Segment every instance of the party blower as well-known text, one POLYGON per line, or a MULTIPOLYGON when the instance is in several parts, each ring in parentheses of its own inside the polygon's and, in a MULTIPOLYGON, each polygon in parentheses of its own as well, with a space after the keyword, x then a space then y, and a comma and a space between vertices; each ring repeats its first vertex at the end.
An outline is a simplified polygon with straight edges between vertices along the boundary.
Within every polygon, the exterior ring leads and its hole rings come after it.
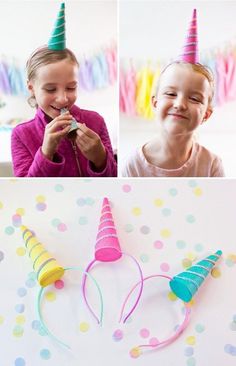
MULTIPOLYGON (((116 230, 108 198, 104 197, 103 201, 100 220, 97 234, 96 238, 95 251, 95 257, 89 264, 86 269, 86 273, 88 273, 96 262, 114 262, 122 258, 123 255, 128 256, 137 266, 140 278, 138 295, 134 304, 128 313, 123 319, 124 307, 123 306, 120 315, 119 322, 123 321, 125 323, 137 306, 141 296, 143 288, 143 274, 140 266, 136 259, 131 255, 122 251, 120 245, 116 230)), ((86 288, 86 283, 87 277, 84 275, 82 283, 83 296, 88 308, 99 324, 100 322, 95 313, 89 304, 87 299, 86 288)))
MULTIPOLYGON (((210 255, 206 258, 193 265, 185 271, 177 275, 172 278, 167 275, 151 275, 143 279, 144 282, 152 278, 164 278, 169 281, 169 285, 174 294, 180 299, 184 301, 184 305, 185 309, 184 318, 181 324, 179 324, 175 331, 169 338, 159 341, 155 344, 142 344, 133 348, 133 349, 137 355, 141 355, 141 348, 159 348, 170 344, 179 337, 186 328, 189 322, 190 318, 191 311, 187 303, 192 300, 193 296, 195 295, 202 284, 210 272, 222 255, 222 251, 219 250, 215 253, 210 255)), ((123 308, 131 295, 135 289, 139 284, 138 282, 131 290, 124 301, 123 308)))
POLYGON ((97 282, 93 277, 93 276, 85 272, 80 266, 76 266, 63 268, 51 254, 47 251, 42 243, 38 240, 33 231, 29 230, 27 227, 22 225, 20 228, 22 232, 23 240, 24 240, 26 249, 33 264, 33 268, 36 273, 38 282, 40 286, 40 288, 37 299, 37 311, 38 317, 43 328, 45 332, 50 338, 66 348, 71 349, 71 347, 59 339, 50 331, 43 318, 42 311, 42 301, 45 289, 56 281, 62 278, 65 272, 69 270, 78 270, 82 272, 85 277, 89 277, 95 285, 97 289, 99 295, 100 305, 100 313, 99 322, 102 323, 103 313, 103 300, 101 291, 99 286, 97 282))

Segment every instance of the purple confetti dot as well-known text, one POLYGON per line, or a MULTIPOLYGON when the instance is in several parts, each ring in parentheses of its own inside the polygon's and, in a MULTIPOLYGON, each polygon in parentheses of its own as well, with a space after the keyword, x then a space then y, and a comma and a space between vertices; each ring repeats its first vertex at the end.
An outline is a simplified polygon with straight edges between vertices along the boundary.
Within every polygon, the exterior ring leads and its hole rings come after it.
POLYGON ((147 226, 145 225, 140 228, 141 233, 147 235, 145 234, 149 234, 150 230, 151 229, 147 226))
POLYGON ((184 355, 185 353, 185 356, 189 357, 193 355, 194 353, 194 351, 193 347, 189 347, 185 348, 184 355))
POLYGON ((38 211, 42 211, 46 210, 47 206, 44 202, 41 202, 37 204, 36 207, 38 211))
POLYGON ((114 341, 119 341, 123 339, 123 331, 119 329, 117 329, 113 334, 112 336, 114 341))

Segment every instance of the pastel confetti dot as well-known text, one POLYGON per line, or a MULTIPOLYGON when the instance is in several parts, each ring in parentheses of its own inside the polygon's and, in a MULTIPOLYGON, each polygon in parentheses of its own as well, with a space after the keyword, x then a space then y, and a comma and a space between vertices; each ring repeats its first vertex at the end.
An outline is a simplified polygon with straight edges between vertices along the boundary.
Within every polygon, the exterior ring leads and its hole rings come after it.
POLYGON ((232 331, 236 331, 236 322, 231 322, 230 327, 230 328, 232 331))
POLYGON ((17 227, 21 226, 22 220, 20 215, 16 214, 12 216, 12 222, 15 227, 17 227))
POLYGON ((36 272, 33 271, 28 274, 28 279, 35 280, 37 279, 37 275, 36 272))
POLYGON ((236 356, 236 347, 232 345, 228 344, 226 344, 224 348, 225 352, 232 355, 232 356, 236 356))
POLYGON ((199 197, 202 195, 202 189, 200 187, 196 187, 193 191, 196 196, 199 197))
POLYGON ((159 199, 155 199, 154 201, 154 205, 158 207, 162 207, 164 203, 163 200, 158 198, 159 199))
POLYGON ((20 357, 16 359, 15 358, 15 362, 14 365, 17 366, 25 366, 26 364, 24 359, 20 357))
POLYGON ((233 267, 234 266, 234 262, 230 259, 227 258, 225 261, 226 265, 229 267, 233 267))
POLYGON ((195 327, 195 329, 197 333, 201 333, 204 332, 205 328, 205 326, 201 324, 197 324, 195 327))
POLYGON ((196 361, 195 358, 192 357, 188 359, 187 362, 187 366, 195 366, 196 365, 196 361))
POLYGON ((150 334, 150 331, 148 329, 144 328, 142 328, 139 333, 141 334, 139 335, 143 338, 148 338, 150 334))
POLYGON ((149 262, 149 256, 146 254, 141 254, 140 256, 140 260, 144 263, 145 263, 149 262))
POLYGON ((25 309, 25 305, 23 304, 16 304, 15 309, 16 312, 19 313, 23 313, 25 309))
POLYGON ((43 202, 41 203, 37 203, 36 208, 38 211, 45 211, 47 207, 47 205, 43 202))
POLYGON ((141 233, 146 235, 150 233, 150 228, 148 226, 144 225, 140 228, 140 231, 141 233))
POLYGON ((21 325, 25 323, 25 317, 22 315, 18 315, 16 318, 16 324, 21 325))
POLYGON ((140 216, 141 214, 141 209, 138 207, 134 207, 132 210, 132 214, 135 216, 140 216))
POLYGON ((3 207, 3 204, 0 200, 0 209, 4 208, 3 207))
POLYGON ((236 255, 234 254, 230 254, 226 257, 229 259, 233 262, 236 263, 236 255))
POLYGON ((63 289, 64 287, 64 281, 62 280, 59 280, 55 281, 54 285, 56 289, 63 289))
POLYGON ((194 223, 196 220, 194 216, 190 214, 186 216, 186 221, 189 223, 194 223))
POLYGON ((16 250, 16 254, 19 256, 24 256, 26 253, 26 249, 23 247, 18 247, 16 250))
POLYGON ((66 224, 62 223, 60 223, 57 227, 58 231, 63 232, 64 232, 68 229, 67 228, 66 224))
POLYGON ((119 329, 118 329, 116 330, 115 330, 112 336, 113 340, 115 341, 119 341, 123 339, 123 331, 119 329))
POLYGON ((51 355, 51 352, 47 349, 42 349, 40 352, 40 357, 45 360, 46 360, 50 359, 51 355))
POLYGON ((233 321, 236 322, 236 313, 233 317, 233 321))
POLYGON ((186 343, 189 345, 195 345, 196 341, 196 340, 195 336, 188 336, 186 339, 186 343))
POLYGON ((124 227, 124 231, 128 233, 132 232, 134 229, 133 225, 131 224, 126 224, 124 227))
POLYGON ((12 235, 15 231, 15 229, 11 226, 9 226, 5 228, 5 233, 8 235, 12 235))
POLYGON ((182 249, 186 247, 186 242, 182 240, 178 240, 176 243, 177 248, 182 249))
POLYGON ((36 281, 35 280, 30 278, 31 279, 27 279, 27 282, 26 280, 25 285, 29 288, 34 288, 32 287, 36 286, 36 281))
POLYGON ((192 261, 190 259, 186 258, 185 258, 182 260, 182 264, 183 268, 190 268, 188 267, 192 266, 192 261))
POLYGON ((1 326, 4 322, 4 317, 2 316, 0 316, 0 324, 1 326))
POLYGON ((85 206, 86 202, 84 198, 79 198, 79 200, 78 198, 76 202, 78 206, 81 207, 85 206))
POLYGON ((162 242, 158 240, 153 243, 155 244, 153 244, 156 249, 162 249, 164 245, 163 242, 162 242))
POLYGON ((41 203, 45 202, 45 197, 43 195, 39 195, 37 196, 36 197, 36 202, 41 203))
POLYGON ((32 329, 36 330, 40 329, 41 325, 40 321, 38 320, 34 320, 34 322, 33 320, 31 324, 32 328, 32 329))
POLYGON ((171 215, 171 209, 167 208, 163 208, 165 209, 161 209, 163 210, 161 211, 163 215, 163 216, 167 217, 171 215))
POLYGON ((154 337, 153 337, 149 340, 149 344, 152 346, 157 346, 159 343, 158 339, 154 337))
POLYGON ((140 348, 139 347, 135 347, 131 349, 129 353, 132 358, 138 358, 142 353, 140 348))
POLYGON ((166 228, 167 229, 162 229, 160 232, 161 237, 165 238, 169 238, 171 235, 171 234, 170 230, 166 228))
POLYGON ((168 263, 161 263, 160 267, 161 271, 166 272, 168 272, 170 268, 168 263))
POLYGON ((178 298, 177 297, 173 292, 169 292, 168 295, 168 299, 171 301, 176 301, 178 298))
POLYGON ((197 257, 195 253, 191 252, 190 252, 186 254, 186 257, 192 261, 192 262, 196 260, 197 257))
POLYGON ((127 184, 123 185, 122 188, 123 192, 128 193, 131 191, 131 186, 127 184))
POLYGON ((54 227, 56 227, 61 223, 60 219, 56 218, 54 218, 51 222, 54 227))
POLYGON ((86 204, 90 206, 93 206, 95 202, 95 200, 90 197, 87 197, 85 200, 86 204))
POLYGON ((17 208, 16 213, 21 216, 23 216, 25 213, 25 209, 23 208, 17 208))
POLYGON ((0 252, 0 262, 3 261, 4 257, 4 254, 1 250, 0 252))
POLYGON ((196 243, 194 247, 195 251, 199 252, 203 251, 203 245, 199 243, 197 243, 197 245, 196 243))
POLYGON ((23 288, 19 288, 17 291, 17 293, 19 297, 23 297, 27 294, 27 290, 26 289, 22 287, 23 288))
POLYGON ((185 356, 189 357, 193 355, 194 353, 194 351, 193 347, 189 347, 185 348, 184 355, 185 353, 185 356))
POLYGON ((23 327, 20 325, 16 325, 13 330, 13 335, 16 337, 21 337, 23 335, 24 331, 23 327))
POLYGON ((189 186, 193 188, 197 186, 197 184, 196 180, 190 180, 188 183, 189 186))
POLYGON ((221 272, 219 268, 218 267, 214 267, 211 271, 211 274, 213 278, 219 278, 221 276, 221 272))
POLYGON ((56 184, 54 188, 56 192, 63 192, 64 190, 64 189, 63 185, 59 184, 56 184))
POLYGON ((88 221, 87 217, 83 216, 82 215, 79 219, 79 224, 81 225, 85 225, 89 222, 88 221))
POLYGON ((80 322, 79 329, 81 332, 87 332, 89 329, 89 324, 85 322, 82 322, 81 324, 80 322))
POLYGON ((56 296, 55 292, 51 291, 48 291, 45 296, 46 299, 51 302, 54 301, 55 301, 56 297, 56 296))
POLYGON ((177 189, 173 188, 169 189, 169 194, 174 197, 178 194, 178 193, 177 189))

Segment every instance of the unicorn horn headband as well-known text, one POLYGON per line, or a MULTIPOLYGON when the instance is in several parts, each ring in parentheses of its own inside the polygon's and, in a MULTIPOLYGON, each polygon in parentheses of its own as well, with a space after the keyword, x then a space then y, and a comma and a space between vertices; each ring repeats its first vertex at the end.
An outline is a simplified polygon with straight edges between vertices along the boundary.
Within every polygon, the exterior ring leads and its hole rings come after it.
POLYGON ((46 333, 50 338, 66 348, 71 349, 68 345, 56 337, 48 328, 43 318, 42 311, 42 302, 44 291, 47 287, 52 284, 56 281, 62 278, 65 272, 69 270, 77 270, 81 271, 86 278, 88 276, 94 283, 98 291, 100 302, 100 323, 102 323, 103 315, 103 300, 101 291, 99 286, 97 282, 93 277, 93 276, 85 272, 80 266, 63 268, 51 254, 46 250, 44 246, 36 237, 34 233, 25 226, 22 225, 20 228, 22 232, 23 239, 30 258, 33 263, 33 268, 37 275, 37 279, 39 283, 40 287, 37 299, 37 311, 38 317, 46 333))
MULTIPOLYGON (((109 202, 107 198, 104 198, 101 213, 100 221, 97 235, 96 239, 95 250, 95 257, 88 265, 86 269, 86 273, 89 273, 90 270, 97 261, 104 262, 113 262, 119 260, 123 254, 131 258, 138 268, 140 279, 140 286, 137 298, 133 306, 129 312, 123 320, 124 324, 133 312, 138 304, 142 292, 143 286, 143 276, 141 268, 139 264, 135 258, 131 255, 127 253, 121 251, 119 242, 109 202)), ((86 292, 86 276, 84 276, 82 284, 83 296, 88 308, 93 316, 97 321, 99 323, 98 319, 88 302, 86 292)), ((123 319, 124 307, 122 307, 119 322, 123 319)))
POLYGON ((61 3, 60 9, 58 13, 57 17, 51 36, 48 42, 48 48, 51 50, 60 51, 58 50, 63 50, 66 48, 65 29, 65 3, 61 3))
POLYGON ((199 62, 198 42, 197 21, 197 11, 198 10, 194 9, 187 33, 187 35, 185 39, 185 42, 183 46, 181 54, 178 58, 179 61, 183 61, 188 63, 195 64, 199 62))

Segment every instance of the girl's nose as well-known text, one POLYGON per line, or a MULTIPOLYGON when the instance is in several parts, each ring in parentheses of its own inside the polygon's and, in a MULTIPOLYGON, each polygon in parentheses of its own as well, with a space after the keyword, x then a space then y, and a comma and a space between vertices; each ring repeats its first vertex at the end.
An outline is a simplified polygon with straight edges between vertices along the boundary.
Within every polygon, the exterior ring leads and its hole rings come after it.
POLYGON ((58 103, 63 104, 68 101, 68 97, 66 92, 61 92, 57 94, 56 99, 58 103))
POLYGON ((184 97, 182 96, 177 96, 175 100, 174 101, 174 108, 179 109, 177 110, 182 110, 186 109, 186 101, 184 97))

